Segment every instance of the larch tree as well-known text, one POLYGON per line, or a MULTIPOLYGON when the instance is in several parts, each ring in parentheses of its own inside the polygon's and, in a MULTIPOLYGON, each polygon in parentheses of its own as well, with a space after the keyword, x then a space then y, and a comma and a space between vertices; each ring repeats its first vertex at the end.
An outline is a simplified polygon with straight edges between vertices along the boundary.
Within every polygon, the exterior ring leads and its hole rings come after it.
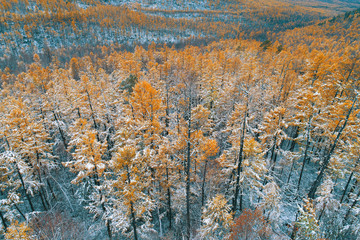
MULTIPOLYGON (((332 215, 337 213, 337 209, 341 206, 340 205, 338 200, 334 198, 334 196, 333 192, 335 184, 330 177, 327 177, 326 179, 319 188, 318 193, 319 196, 315 199, 315 209, 317 210, 318 214, 318 221, 320 221, 323 217, 330 218, 336 218, 337 216, 332 215)), ((333 227, 336 229, 335 225, 333 227)), ((330 229, 329 227, 329 231, 331 231, 330 229)))
POLYGON ((139 239, 153 231, 151 221, 151 211, 155 208, 154 203, 150 196, 145 191, 149 189, 151 181, 151 175, 148 170, 146 159, 150 155, 142 155, 135 146, 128 143, 122 147, 118 147, 116 153, 111 161, 111 165, 115 179, 109 181, 108 185, 112 187, 109 191, 109 196, 112 206, 108 212, 108 218, 111 219, 115 231, 119 231, 126 235, 131 236, 135 239, 139 239), (129 232, 129 227, 133 230, 129 232))
POLYGON ((261 128, 262 133, 261 138, 263 144, 266 152, 266 155, 269 160, 270 168, 269 166, 270 174, 274 172, 276 164, 278 158, 282 153, 281 145, 283 141, 287 138, 287 133, 286 135, 285 128, 287 127, 287 123, 285 117, 286 109, 282 107, 277 107, 264 116, 264 119, 261 128))
MULTIPOLYGON (((9 113, 3 120, 2 125, 3 127, 2 132, 6 145, 7 151, 13 151, 18 156, 18 160, 25 162, 29 171, 33 178, 28 188, 23 180, 21 181, 24 189, 28 194, 32 195, 37 192, 40 196, 42 204, 45 210, 50 206, 47 198, 46 197, 46 183, 51 188, 50 183, 45 179, 51 169, 55 167, 50 145, 48 141, 50 139, 49 135, 40 121, 36 121, 36 117, 32 113, 26 106, 22 99, 17 100, 13 99, 7 99, 9 113)), ((33 212, 34 208, 29 195, 27 198, 33 212)), ((20 170, 19 173, 19 177, 22 178, 20 170)))
POLYGON ((18 221, 14 221, 8 229, 5 234, 5 239, 8 240, 32 240, 36 238, 32 235, 32 229, 24 222, 19 223, 18 221))
POLYGON ((294 239, 298 240, 307 239, 312 239, 316 240, 320 238, 321 234, 318 221, 316 217, 315 211, 313 205, 309 199, 304 199, 304 203, 302 207, 300 209, 300 215, 295 225, 296 230, 295 237, 294 239))
MULTIPOLYGON (((91 128, 91 125, 85 119, 79 118, 70 129, 72 133, 72 137, 68 147, 75 149, 72 154, 73 158, 69 161, 61 163, 66 167, 70 169, 70 171, 77 173, 77 177, 70 181, 74 184, 90 184, 90 191, 86 192, 84 196, 82 196, 87 203, 86 209, 87 207, 91 213, 95 214, 95 217, 103 216, 106 209, 105 207, 106 199, 103 188, 104 174, 108 163, 104 158, 107 146, 107 142, 99 142, 97 135, 97 131, 91 128)), ((112 238, 110 223, 106 218, 105 221, 109 237, 112 238)))
POLYGON ((231 207, 228 203, 224 195, 218 194, 213 198, 209 200, 205 207, 203 211, 202 218, 202 224, 199 231, 199 235, 200 239, 223 239, 229 236, 230 228, 233 222, 233 217, 231 211, 231 207))
MULTIPOLYGON (((160 121, 160 120, 164 113, 163 109, 162 100, 158 91, 149 83, 145 81, 141 81, 134 86, 133 91, 129 100, 129 105, 130 105, 134 123, 136 130, 136 136, 135 140, 138 147, 138 151, 142 152, 150 159, 146 159, 147 166, 151 173, 151 183, 149 191, 151 193, 149 197, 158 204, 160 201, 159 197, 161 189, 160 187, 160 183, 163 176, 164 172, 160 173, 158 167, 162 164, 161 160, 167 160, 158 157, 160 152, 159 149, 164 141, 162 134, 164 125, 160 121)), ((159 215, 159 205, 157 204, 155 210, 159 215)), ((162 221, 158 215, 158 220, 161 227, 162 221)))
POLYGON ((259 207, 264 211, 265 219, 274 226, 275 229, 279 224, 279 218, 282 212, 281 205, 280 187, 277 185, 275 181, 271 181, 264 186, 261 195, 263 200, 259 203, 259 207))
MULTIPOLYGON (((20 216, 25 220, 27 220, 23 210, 19 209, 19 205, 23 204, 21 197, 22 190, 25 191, 27 185, 31 179, 31 175, 26 174, 29 172, 28 167, 25 162, 21 161, 18 156, 14 152, 10 151, 4 151, 0 156, 0 166, 2 177, 1 176, 0 194, 1 198, 0 205, 0 216, 2 225, 5 231, 10 223, 16 220, 20 216)), ((25 196, 30 193, 25 192, 25 196)))

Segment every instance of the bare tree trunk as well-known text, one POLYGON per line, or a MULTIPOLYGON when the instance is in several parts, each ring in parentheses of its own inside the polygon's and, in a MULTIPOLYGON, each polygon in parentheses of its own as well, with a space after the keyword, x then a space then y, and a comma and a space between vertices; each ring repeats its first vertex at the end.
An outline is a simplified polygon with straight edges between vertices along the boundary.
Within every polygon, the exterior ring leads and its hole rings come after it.
MULTIPOLYGON (((98 129, 98 125, 95 119, 95 114, 93 109, 91 100, 90 95, 87 89, 86 90, 86 91, 88 99, 89 105, 91 112, 91 116, 93 121, 94 127, 97 131, 98 129)), ((98 141, 100 141, 98 132, 97 135, 98 141)))
MULTIPOLYGON (((167 188, 167 196, 168 214, 169 226, 169 230, 173 229, 172 228, 172 218, 171 199, 171 193, 169 177, 169 169, 167 163, 166 164, 166 180, 168 185, 167 188)), ((169 126, 169 122, 170 118, 169 116, 170 112, 169 107, 169 85, 167 81, 166 88, 166 116, 165 120, 166 132, 165 134, 166 136, 170 133, 168 132, 169 126)))
POLYGON ((298 129, 299 129, 297 125, 295 128, 295 132, 293 137, 291 138, 295 139, 291 141, 289 149, 292 153, 295 147, 296 143, 295 137, 296 139, 298 136, 298 129))
POLYGON ((239 184, 240 180, 240 174, 242 170, 243 152, 244 143, 245 135, 246 123, 247 111, 247 107, 246 110, 244 114, 243 124, 242 129, 242 133, 240 141, 240 147, 239 152, 237 169, 236 176, 235 189, 233 199, 233 208, 234 218, 237 208, 238 197, 240 188, 239 184))
POLYGON ((66 150, 68 146, 66 142, 65 136, 60 126, 59 125, 59 121, 54 111, 52 111, 56 122, 57 124, 58 129, 62 140, 64 145, 65 150, 66 150))
POLYGON ((360 189, 354 201, 349 209, 346 214, 344 220, 346 221, 350 215, 352 209, 354 208, 358 201, 358 199, 360 195, 360 189))
MULTIPOLYGON (((106 219, 105 222, 106 227, 107 229, 108 235, 110 240, 112 240, 112 236, 111 225, 110 227, 111 220, 106 219)), ((97 172, 97 169, 95 165, 95 173, 93 177, 94 183, 96 186, 100 186, 100 181, 98 176, 96 172, 97 172)), ((104 197, 101 191, 102 190, 99 190, 100 196, 101 207, 104 213, 106 211, 105 205, 102 199, 104 197)), ((129 172, 128 174, 129 181, 130 183, 129 172)))
POLYGON ((202 195, 201 200, 201 204, 202 208, 204 206, 205 196, 205 189, 206 177, 207 169, 208 161, 206 158, 205 163, 204 170, 204 174, 202 184, 201 197, 202 195))
POLYGON ((21 183, 25 193, 25 195, 29 203, 30 207, 32 211, 36 211, 35 210, 30 197, 28 193, 27 192, 27 191, 23 178, 21 174, 18 166, 17 163, 15 163, 17 172, 19 176, 21 183))
POLYGON ((172 228, 172 217, 171 200, 171 194, 169 182, 169 175, 168 168, 166 165, 166 174, 168 187, 167 188, 167 197, 168 211, 169 227, 170 231, 172 228))
POLYGON ((189 101, 188 106, 189 117, 188 120, 188 136, 187 145, 187 156, 186 175, 186 213, 187 231, 187 239, 190 240, 191 230, 191 226, 190 207, 190 174, 191 154, 191 128, 191 91, 190 89, 190 93, 188 101, 189 101))
MULTIPOLYGON (((272 153, 271 158, 272 165, 271 168, 270 173, 274 174, 275 167, 277 159, 277 148, 278 150, 279 146, 277 146, 274 144, 272 153)), ((276 142, 276 138, 275 136, 275 140, 276 142)))
POLYGON ((132 221, 132 225, 134 233, 134 239, 137 240, 138 240, 137 232, 136 219, 134 210, 133 206, 133 202, 130 202, 130 206, 132 221))
POLYGON ((41 173, 40 167, 41 169, 42 165, 40 162, 40 157, 38 152, 36 150, 36 154, 37 166, 36 166, 38 177, 40 184, 40 189, 39 193, 41 200, 42 203, 45 211, 49 210, 48 209, 48 205, 49 207, 50 205, 47 200, 46 197, 43 185, 41 173))
POLYGON ((16 203, 12 200, 11 201, 14 205, 17 210, 24 219, 26 221, 27 220, 25 216, 21 210, 19 208, 16 203))
POLYGON ((340 204, 342 203, 346 194, 347 190, 348 187, 352 179, 352 177, 354 173, 355 172, 351 172, 350 176, 349 177, 343 192, 342 196, 340 200, 340 204))
MULTIPOLYGON (((352 171, 349 177, 343 192, 340 202, 340 204, 342 203, 346 194, 348 188, 352 179, 354 172, 355 171, 352 171)), ((354 168, 355 170, 358 164, 360 159, 359 158, 355 164, 354 168)))
POLYGON ((289 183, 292 173, 295 163, 295 160, 293 159, 291 167, 287 181, 287 185, 289 183))
POLYGON ((8 226, 6 222, 6 220, 3 215, 1 211, 0 212, 0 217, 2 221, 2 225, 4 226, 4 230, 7 231, 8 226))
POLYGON ((240 198, 239 209, 241 213, 243 209, 243 189, 241 189, 240 196, 240 198))
POLYGON ((56 194, 54 193, 53 188, 49 180, 50 179, 46 179, 47 184, 49 188, 53 198, 56 200, 57 200, 56 194))
POLYGON ((307 131, 305 151, 304 153, 302 166, 299 178, 297 187, 297 191, 299 191, 300 186, 303 173, 307 158, 308 150, 310 143, 310 133, 311 121, 312 117, 310 117, 308 122, 307 131))

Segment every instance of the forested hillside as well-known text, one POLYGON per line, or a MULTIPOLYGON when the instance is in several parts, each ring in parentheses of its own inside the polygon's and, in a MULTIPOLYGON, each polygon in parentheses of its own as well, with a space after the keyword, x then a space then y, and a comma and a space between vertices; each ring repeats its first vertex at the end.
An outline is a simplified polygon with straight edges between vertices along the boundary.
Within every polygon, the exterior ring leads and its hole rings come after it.
POLYGON ((124 1, 44 1, 2 0, 0 4, 0 80, 0 239, 291 239, 360 239, 360 95, 360 9, 346 12, 360 5, 354 1, 265 1, 261 8, 256 1, 133 1, 130 5, 124 1))
POLYGON ((82 57, 91 53, 99 53, 98 49, 105 45, 118 50, 123 49, 132 50, 136 46, 141 45, 145 47, 152 42, 158 43, 165 43, 182 47, 190 43, 203 44, 222 38, 243 38, 264 41, 271 37, 273 33, 312 24, 342 11, 360 7, 360 3, 338 2, 332 4, 320 2, 302 2, 279 0, 245 1, 237 0, 215 1, 174 1, 155 0, 151 1, 134 1, 130 3, 126 1, 72 0, 0 0, 0 69, 4 70, 8 66, 13 73, 18 73, 26 69, 26 65, 32 63, 34 53, 38 54, 43 65, 47 66, 55 58, 62 64, 69 62, 72 57, 82 57))

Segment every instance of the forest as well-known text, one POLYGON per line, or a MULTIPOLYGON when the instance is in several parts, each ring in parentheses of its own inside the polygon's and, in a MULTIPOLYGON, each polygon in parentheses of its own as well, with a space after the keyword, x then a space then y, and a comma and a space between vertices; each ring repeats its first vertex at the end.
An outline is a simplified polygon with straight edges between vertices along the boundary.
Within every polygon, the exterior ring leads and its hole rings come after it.
POLYGON ((286 240, 360 240, 360 6, 354 1, 308 1, 287 0, 255 1, 229 0, 224 1, 150 0, 139 1, 59 0, 0 0, 0 239, 32 240, 37 239, 132 239, 257 240, 263 239, 286 240))

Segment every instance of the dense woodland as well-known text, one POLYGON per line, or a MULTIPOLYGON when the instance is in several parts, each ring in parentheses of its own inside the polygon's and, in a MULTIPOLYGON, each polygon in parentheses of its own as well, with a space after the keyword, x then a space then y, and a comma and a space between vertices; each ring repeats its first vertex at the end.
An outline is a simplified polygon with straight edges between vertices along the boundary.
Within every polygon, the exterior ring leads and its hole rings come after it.
POLYGON ((2 57, 0 75, 0 239, 276 239, 360 239, 360 84, 360 9, 321 20, 334 12, 308 5, 289 3, 294 9, 274 17, 271 12, 280 14, 279 2, 269 0, 267 11, 256 8, 256 1, 224 1, 209 1, 194 10, 185 0, 185 8, 166 7, 150 8, 152 1, 134 3, 130 6, 92 1, 80 1, 88 7, 80 9, 75 1, 15 1, 0 1, 1 17, 8 20, 0 22, 2 57), (140 39, 152 33, 161 36, 167 31, 182 44, 168 44, 161 40, 139 46, 140 39), (248 17, 255 25, 267 20, 266 33, 251 24, 238 28, 242 10, 255 14, 248 17), (203 42, 191 33, 188 40, 185 31, 198 33, 209 40, 203 42), (134 41, 125 46, 115 34, 134 41), (196 22, 195 14, 215 21, 196 22), (232 17, 233 21, 215 20, 224 14, 232 17), (288 18, 289 14, 295 18, 294 22, 288 18), (96 38, 108 34, 103 40, 96 38))
POLYGON ((240 0, 210 1, 168 0, 134 1, 130 4, 126 1, 70 0, 0 0, 0 69, 4 70, 7 66, 15 74, 26 70, 26 65, 32 63, 34 54, 38 54, 43 65, 47 66, 51 61, 50 56, 57 59, 62 64, 69 62, 72 57, 82 57, 91 53, 98 53, 97 49, 105 45, 117 50, 122 49, 133 50, 134 46, 140 45, 145 47, 152 42, 159 44, 165 43, 182 47, 191 43, 207 43, 211 40, 223 38, 236 38, 255 39, 261 41, 274 38, 273 33, 304 26, 356 7, 360 7, 360 3, 345 2, 329 4, 301 1, 301 4, 275 0, 247 1, 240 0))

